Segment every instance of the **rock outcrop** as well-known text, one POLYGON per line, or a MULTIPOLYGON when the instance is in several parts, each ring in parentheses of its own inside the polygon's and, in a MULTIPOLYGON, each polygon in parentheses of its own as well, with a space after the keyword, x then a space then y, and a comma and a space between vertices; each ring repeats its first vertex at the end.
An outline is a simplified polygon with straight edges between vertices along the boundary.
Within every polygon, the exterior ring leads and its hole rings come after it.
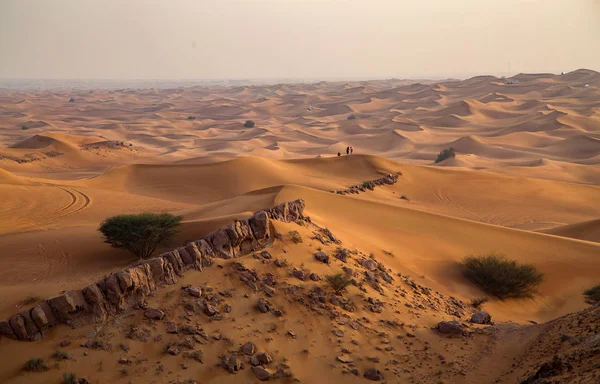
MULTIPOLYGON (((294 201, 283 203, 267 210, 256 212, 248 220, 238 220, 224 228, 210 233, 203 238, 123 270, 111 274, 96 283, 79 290, 70 291, 46 300, 32 308, 16 314, 7 320, 0 321, 0 336, 25 341, 36 341, 41 339, 47 330, 59 324, 64 324, 76 327, 103 321, 108 317, 132 308, 145 308, 145 299, 159 287, 176 283, 186 270, 194 269, 200 270, 211 265, 214 258, 228 258, 238 257, 255 251, 268 245, 273 241, 275 233, 271 220, 289 222, 310 221, 303 213, 306 204, 302 198, 294 201)), ((159 312, 148 312, 150 318, 160 318, 159 312)), ((200 297, 201 291, 189 290, 191 295, 200 297)))
POLYGON ((352 186, 344 190, 340 190, 332 191, 330 192, 342 195, 351 194, 358 194, 367 190, 373 190, 377 186, 388 185, 392 185, 396 183, 398 179, 401 174, 391 174, 374 180, 366 181, 361 184, 352 186))

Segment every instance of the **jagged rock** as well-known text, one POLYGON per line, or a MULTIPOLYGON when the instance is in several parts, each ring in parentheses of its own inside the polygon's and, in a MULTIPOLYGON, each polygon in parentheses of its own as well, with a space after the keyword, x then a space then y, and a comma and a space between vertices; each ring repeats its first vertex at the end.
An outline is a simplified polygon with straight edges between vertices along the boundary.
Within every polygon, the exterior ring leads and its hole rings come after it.
POLYGON ((315 273, 311 273, 309 277, 311 279, 309 280, 315 281, 319 281, 320 279, 319 275, 315 273))
POLYGON ((200 330, 198 328, 191 325, 185 324, 179 326, 179 332, 189 335, 191 335, 200 334, 200 330))
POLYGON ((234 251, 232 247, 231 241, 225 229, 220 229, 211 233, 206 237, 207 241, 211 244, 216 256, 221 258, 228 259, 235 257, 234 251))
POLYGON ((374 271, 378 269, 378 264, 375 260, 371 259, 362 259, 360 263, 363 267, 370 271, 374 271))
POLYGON ((462 325, 458 322, 454 320, 452 321, 443 321, 438 323, 437 328, 438 331, 443 334, 452 335, 462 335, 464 331, 462 325))
POLYGON ((176 324, 174 322, 170 321, 168 321, 166 327, 166 332, 169 333, 174 334, 178 333, 178 328, 176 324))
POLYGON ((252 370, 258 380, 262 381, 266 381, 270 379, 272 375, 269 371, 264 368, 260 366, 254 366, 253 365, 252 370))
POLYGON ((247 342, 241 347, 241 351, 246 355, 253 355, 255 352, 255 345, 251 342, 247 342))
POLYGON ((42 333, 48 329, 56 325, 57 321, 52 310, 47 302, 43 302, 35 306, 31 311, 31 317, 33 321, 38 328, 42 333))
POLYGON ((261 352, 263 353, 258 353, 256 354, 250 359, 251 365, 255 366, 260 365, 265 365, 269 363, 273 360, 271 356, 268 352, 261 352))
POLYGON ((196 350, 198 351, 190 352, 184 352, 183 357, 192 359, 200 363, 204 363, 203 356, 203 352, 200 350, 196 350))
POLYGON ((378 370, 374 368, 368 370, 364 373, 364 377, 369 380, 374 381, 380 381, 384 379, 382 373, 378 370))
POLYGON ((487 312, 483 311, 480 311, 473 314, 470 320, 472 323, 483 324, 491 324, 491 317, 487 312))
POLYGON ((149 308, 145 310, 144 314, 147 318, 155 320, 161 320, 164 318, 165 314, 162 310, 153 308, 149 308))
POLYGON ((204 306, 204 313, 208 316, 215 316, 218 312, 217 308, 207 303, 204 306))
POLYGON ((167 353, 174 356, 179 355, 180 351, 179 348, 176 347, 178 346, 172 345, 167 348, 167 353))
POLYGON ((302 270, 294 268, 293 272, 292 270, 292 275, 297 278, 303 281, 306 279, 305 272, 302 270))
POLYGON ((201 297, 202 293, 202 289, 200 287, 194 286, 190 286, 185 289, 185 290, 187 293, 194 297, 198 297, 197 298, 201 297))
POLYGON ((264 245, 271 241, 271 224, 268 217, 267 213, 263 211, 259 211, 249 218, 248 222, 253 233, 255 238, 260 246, 264 245))
POLYGON ((263 298, 259 298, 256 307, 261 313, 265 313, 269 312, 272 308, 272 307, 268 301, 263 298))
POLYGON ((393 282, 393 278, 387 272, 383 271, 381 271, 380 273, 379 271, 379 276, 386 282, 391 284, 393 282))
POLYGON ((353 361, 353 359, 347 356, 343 355, 339 355, 338 357, 337 355, 337 360, 343 363, 352 363, 353 361))
POLYGON ((349 257, 349 253, 348 249, 342 248, 338 248, 335 257, 344 263, 347 262, 347 258, 349 257))
POLYGON ((259 254, 265 259, 272 259, 272 255, 267 251, 263 251, 259 254))
POLYGON ((222 358, 222 366, 230 373, 234 374, 241 370, 243 368, 243 364, 241 360, 236 356, 232 354, 228 355, 227 355, 222 358))
POLYGON ((317 260, 323 263, 328 264, 329 262, 329 256, 327 253, 323 252, 316 252, 314 256, 316 260, 317 260))
POLYGON ((333 334, 338 337, 344 337, 344 332, 341 330, 336 329, 331 331, 332 333, 333 334))

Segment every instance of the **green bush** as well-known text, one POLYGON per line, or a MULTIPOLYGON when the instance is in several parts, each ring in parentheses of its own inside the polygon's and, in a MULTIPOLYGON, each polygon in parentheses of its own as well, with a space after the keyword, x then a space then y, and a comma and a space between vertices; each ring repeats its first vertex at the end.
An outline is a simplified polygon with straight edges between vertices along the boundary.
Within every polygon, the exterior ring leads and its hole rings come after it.
POLYGON ((453 148, 446 148, 439 153, 435 161, 435 163, 438 163, 449 158, 454 158, 455 156, 455 152, 453 148))
POLYGON ((543 281, 543 275, 534 266, 526 264, 520 264, 513 260, 508 260, 501 254, 490 253, 490 254, 479 256, 467 256, 463 262, 464 276, 485 292, 500 299, 526 297, 530 297, 536 292, 535 288, 543 281))
POLYGON ((72 372, 68 372, 67 374, 66 371, 63 375, 63 377, 62 384, 76 384, 78 383, 76 375, 72 372))
POLYGON ((190 120, 194 120, 197 118, 194 116, 188 116, 187 119, 190 120))
POLYGON ((348 275, 340 274, 342 273, 338 273, 334 275, 327 275, 325 278, 327 282, 337 295, 347 288, 346 287, 352 283, 352 277, 348 275))
POLYGON ((482 305, 488 301, 488 298, 484 297, 478 297, 480 298, 475 298, 471 300, 471 306, 472 306, 477 309, 480 309, 482 305))
POLYGON ((291 240, 295 243, 302 243, 303 241, 302 237, 301 236, 297 230, 292 230, 294 231, 289 231, 289 236, 290 234, 291 240))
POLYGON ((149 258, 159 245, 163 244, 175 234, 177 233, 182 217, 164 213, 160 214, 148 213, 143 213, 136 215, 119 215, 107 219, 100 225, 99 230, 104 236, 105 242, 116 248, 125 249, 131 252, 132 254, 141 259, 149 258))
POLYGON ((32 358, 27 361, 23 368, 24 371, 33 372, 39 372, 46 371, 49 369, 42 358, 32 358))
POLYGON ((244 123, 244 127, 249 128, 253 128, 255 126, 255 122, 251 120, 248 120, 244 123))
POLYGON ((584 290, 585 301, 586 303, 594 305, 600 303, 600 284, 599 284, 585 291, 584 290))

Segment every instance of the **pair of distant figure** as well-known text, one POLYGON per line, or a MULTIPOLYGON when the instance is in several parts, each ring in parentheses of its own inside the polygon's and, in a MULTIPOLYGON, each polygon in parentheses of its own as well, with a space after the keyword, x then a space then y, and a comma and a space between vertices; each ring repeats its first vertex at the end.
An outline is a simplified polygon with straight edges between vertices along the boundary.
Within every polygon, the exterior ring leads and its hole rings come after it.
MULTIPOLYGON (((353 152, 353 147, 349 146, 346 149, 346 153, 347 155, 351 155, 353 152)), ((337 154, 339 158, 341 155, 341 153, 339 152, 337 154)))

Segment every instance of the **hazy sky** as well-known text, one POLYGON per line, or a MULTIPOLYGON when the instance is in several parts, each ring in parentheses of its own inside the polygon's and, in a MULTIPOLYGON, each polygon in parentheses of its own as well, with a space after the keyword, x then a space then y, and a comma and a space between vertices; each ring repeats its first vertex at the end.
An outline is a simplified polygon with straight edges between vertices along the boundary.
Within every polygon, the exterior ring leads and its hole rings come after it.
POLYGON ((504 75, 508 72, 557 72, 585 68, 600 70, 600 0, 223 0, 0 0, 0 78, 122 79, 126 78, 215 79, 307 78, 315 79, 348 78, 465 77, 478 74, 504 75))

